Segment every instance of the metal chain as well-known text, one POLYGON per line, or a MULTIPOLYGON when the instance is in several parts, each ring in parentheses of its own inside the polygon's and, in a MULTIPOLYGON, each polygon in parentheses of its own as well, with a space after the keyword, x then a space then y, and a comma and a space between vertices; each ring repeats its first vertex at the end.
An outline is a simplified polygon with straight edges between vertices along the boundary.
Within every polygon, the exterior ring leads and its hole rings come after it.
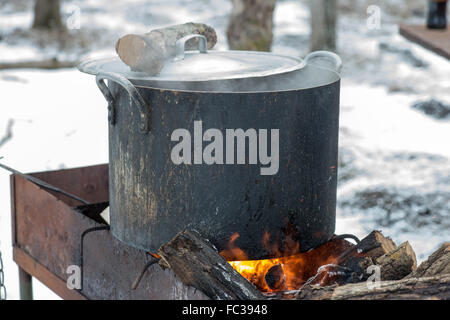
POLYGON ((0 300, 5 300, 7 299, 7 295, 6 288, 4 284, 4 273, 2 257, 1 250, 0 252, 0 300))

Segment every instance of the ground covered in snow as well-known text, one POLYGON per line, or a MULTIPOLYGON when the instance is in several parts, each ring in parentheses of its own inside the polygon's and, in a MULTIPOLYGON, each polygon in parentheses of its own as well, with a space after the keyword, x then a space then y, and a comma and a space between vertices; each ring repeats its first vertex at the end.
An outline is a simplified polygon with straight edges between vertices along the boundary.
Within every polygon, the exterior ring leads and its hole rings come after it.
MULTIPOLYGON (((450 225, 450 117, 431 117, 424 108, 412 107, 434 98, 448 106, 450 102, 450 62, 398 36, 396 23, 408 21, 422 23, 425 9, 422 1, 390 1, 340 0, 339 53, 344 61, 342 88, 337 233, 353 233, 361 237, 374 229, 380 229, 398 243, 410 241, 421 261, 449 237, 450 225), (374 3, 381 7, 381 29, 367 29, 367 6, 374 3)), ((71 69, 53 71, 33 70, 0 70, 0 153, 1 161, 25 172, 30 172, 108 162, 107 120, 106 104, 92 77, 71 69)), ((215 27, 219 35, 218 49, 227 49, 225 31, 231 4, 229 0, 145 0, 121 1, 113 0, 63 1, 62 9, 68 19, 75 5, 81 9, 81 30, 70 30, 63 40, 54 35, 37 34, 27 30, 32 22, 31 2, 23 0, 10 1, 0 0, 0 63, 51 58, 75 60, 85 57, 112 55, 115 41, 120 35, 130 32, 138 33, 166 25, 194 21, 205 22, 215 27)), ((309 14, 304 0, 279 0, 276 9, 273 52, 304 57, 308 52, 309 14)), ((0 248, 3 254, 9 298, 18 299, 17 269, 11 258, 9 174, 0 170, 0 248)), ((35 281, 38 288, 35 292, 36 298, 54 298, 52 294, 35 281)))

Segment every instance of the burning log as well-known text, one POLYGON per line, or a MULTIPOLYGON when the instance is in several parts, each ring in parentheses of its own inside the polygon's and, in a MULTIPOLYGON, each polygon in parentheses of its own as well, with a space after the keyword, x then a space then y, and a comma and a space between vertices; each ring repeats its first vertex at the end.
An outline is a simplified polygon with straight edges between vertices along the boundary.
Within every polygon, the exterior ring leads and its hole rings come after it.
MULTIPOLYGON (((198 23, 186 23, 159 29, 153 30, 149 33, 137 35, 138 34, 128 34, 119 39, 116 44, 116 51, 123 62, 129 66, 134 71, 142 71, 152 75, 159 73, 162 69, 166 60, 175 56, 176 48, 176 41, 185 36, 193 34, 199 34, 205 36, 207 40, 208 49, 213 48, 217 41, 217 36, 215 30, 211 27, 207 25, 198 23)), ((196 44, 196 39, 191 39, 186 44, 186 50, 192 50, 198 47, 196 44)))
POLYGON ((445 300, 450 299, 450 275, 442 275, 438 276, 425 278, 411 278, 395 281, 382 281, 378 283, 378 288, 372 288, 368 286, 366 282, 355 284, 350 284, 339 287, 335 285, 334 286, 324 287, 307 285, 302 288, 297 296, 297 300, 404 300, 440 299, 445 300))
POLYGON ((391 239, 384 237, 379 231, 374 231, 356 245, 341 239, 336 239, 312 251, 298 255, 259 261, 238 261, 227 262, 209 242, 193 231, 183 231, 176 236, 170 242, 162 246, 158 252, 161 257, 159 264, 164 268, 170 268, 184 284, 195 287, 213 299, 263 299, 268 297, 272 299, 353 300, 378 299, 450 299, 450 293, 450 243, 447 243, 435 253, 415 271, 411 273, 417 266, 415 254, 408 241, 397 247, 391 239), (326 262, 318 270, 316 275, 312 277, 298 290, 293 289, 293 284, 303 281, 292 277, 300 276, 317 269, 319 260, 326 262), (380 282, 365 282, 372 275, 367 268, 374 265, 380 268, 380 282), (240 264, 248 266, 247 271, 253 266, 254 274, 238 274, 240 264), (259 281, 253 281, 263 274, 264 287, 259 281), (265 291, 264 296, 250 281, 256 284, 260 290, 265 291), (433 276, 422 278, 415 278, 414 276, 433 276), (295 263, 288 264, 292 258, 295 263))
MULTIPOLYGON (((241 275, 254 284, 263 292, 276 292, 282 290, 297 290, 309 279, 317 274, 318 269, 322 266, 331 264, 335 261, 337 257, 354 246, 354 245, 343 239, 334 239, 313 250, 307 252, 294 254, 290 250, 288 254, 282 251, 282 257, 263 260, 248 260, 246 254, 239 248, 233 244, 238 235, 233 235, 230 240, 229 248, 220 253, 241 275)), ((278 252, 278 243, 275 247, 278 252)))
POLYGON ((265 298, 258 289, 244 278, 228 264, 226 260, 219 255, 216 248, 208 241, 202 238, 198 232, 188 230, 178 233, 172 240, 166 244, 162 245, 158 252, 161 257, 159 264, 164 268, 170 268, 185 285, 191 286, 201 291, 212 299, 227 300, 237 299, 240 300, 259 300, 265 298))
POLYGON ((286 283, 286 276, 281 265, 282 264, 277 264, 269 269, 265 276, 265 281, 268 287, 273 290, 279 291, 283 290, 287 290, 286 283))

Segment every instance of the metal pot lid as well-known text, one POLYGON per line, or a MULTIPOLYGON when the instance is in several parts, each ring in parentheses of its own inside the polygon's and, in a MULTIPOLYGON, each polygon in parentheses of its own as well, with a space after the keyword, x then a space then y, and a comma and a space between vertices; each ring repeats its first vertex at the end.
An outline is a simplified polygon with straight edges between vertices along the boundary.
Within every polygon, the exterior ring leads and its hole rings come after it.
POLYGON ((129 66, 125 64, 118 58, 111 58, 88 61, 81 63, 78 67, 80 71, 90 74, 96 75, 100 73, 111 72, 117 73, 131 80, 174 81, 180 82, 187 81, 202 81, 236 79, 258 77, 262 77, 290 72, 304 67, 305 62, 300 59, 271 53, 251 51, 207 51, 206 42, 206 38, 199 35, 192 35, 180 39, 177 43, 177 53, 175 58, 167 61, 159 74, 154 76, 149 76, 147 73, 131 71, 129 66), (184 51, 184 44, 193 37, 199 38, 199 51, 184 51))

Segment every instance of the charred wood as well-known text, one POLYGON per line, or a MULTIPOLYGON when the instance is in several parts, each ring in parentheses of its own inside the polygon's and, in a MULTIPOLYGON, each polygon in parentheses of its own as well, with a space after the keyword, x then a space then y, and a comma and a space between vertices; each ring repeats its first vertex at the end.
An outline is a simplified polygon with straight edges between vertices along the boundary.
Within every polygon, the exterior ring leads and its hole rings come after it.
POLYGON ((286 284, 286 277, 282 268, 281 264, 278 264, 269 269, 265 276, 265 279, 266 283, 270 289, 274 290, 278 290, 278 291, 287 289, 286 284))
POLYGON ((380 271, 381 280, 399 280, 405 277, 414 270, 417 266, 415 253, 407 241, 397 248, 395 243, 389 238, 383 236, 381 232, 377 231, 373 231, 358 244, 352 247, 347 250, 331 264, 320 268, 318 274, 306 283, 313 285, 318 284, 324 286, 328 286, 334 284, 342 285, 350 283, 356 283, 366 281, 374 272, 368 268, 371 266, 378 266, 380 271))
POLYGON ((376 265, 380 266, 381 276, 381 280, 400 280, 408 275, 417 268, 417 263, 416 256, 414 251, 408 242, 405 242, 396 249, 376 259, 376 265))
POLYGON ((201 291, 212 299, 223 300, 255 300, 264 299, 264 297, 258 289, 252 284, 235 271, 227 261, 219 255, 216 248, 208 241, 202 238, 198 232, 188 230, 179 233, 169 242, 161 246, 158 253, 161 257, 159 263, 162 268, 170 268, 185 285, 191 286, 201 291))

